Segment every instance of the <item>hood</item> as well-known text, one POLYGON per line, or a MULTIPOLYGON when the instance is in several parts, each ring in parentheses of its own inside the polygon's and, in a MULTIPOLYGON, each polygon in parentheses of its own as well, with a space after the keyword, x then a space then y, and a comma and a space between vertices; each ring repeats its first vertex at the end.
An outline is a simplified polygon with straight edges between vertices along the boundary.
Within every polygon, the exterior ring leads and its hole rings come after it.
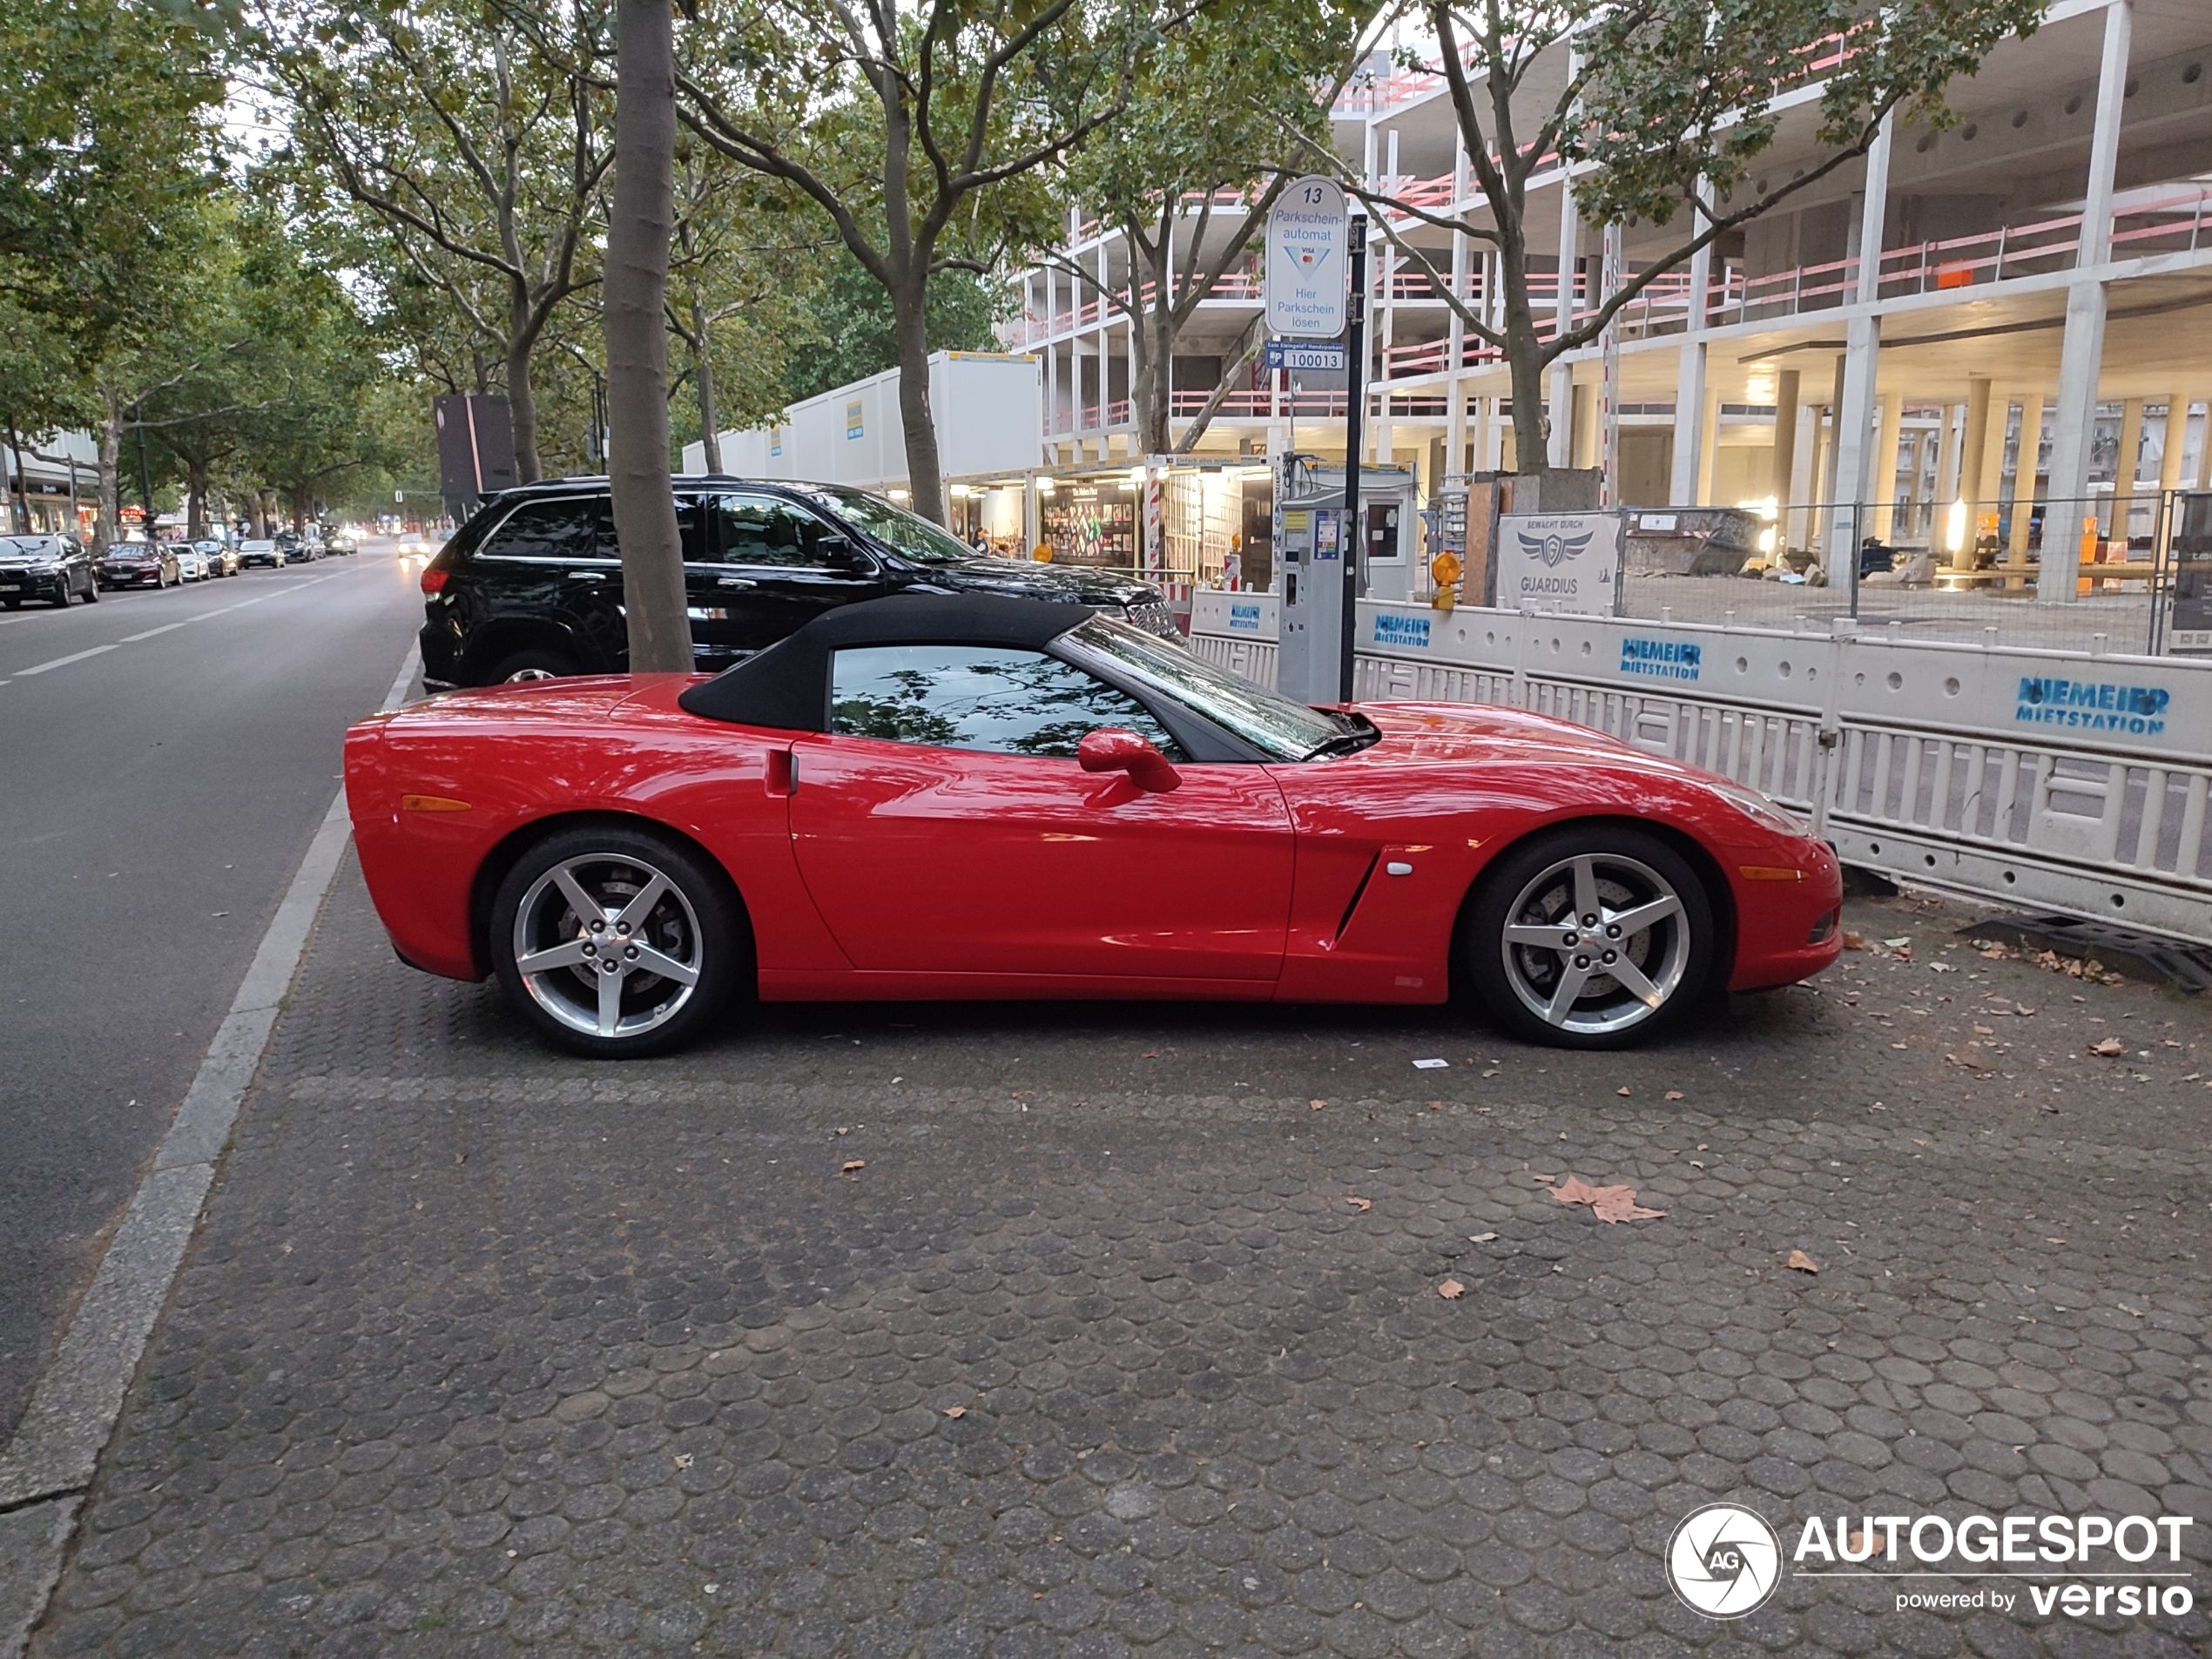
POLYGON ((934 568, 927 574, 959 590, 1019 597, 1070 600, 1094 605, 1129 606, 1158 601, 1163 596, 1147 584, 1112 573, 985 556, 963 563, 934 568))
MULTIPOLYGON (((471 726, 482 722, 509 726, 519 721, 595 721, 604 718, 654 678, 609 675, 519 683, 443 693, 369 718, 362 724, 381 724, 401 730, 435 726, 471 726)), ((664 677, 687 685, 692 677, 678 675, 664 677)))
POLYGON ((1383 731, 1383 740, 1359 753, 1382 762, 1433 764, 1508 759, 1519 764, 1604 765, 1701 782, 1716 781, 1711 774, 1665 756, 1642 751, 1598 731, 1541 714, 1490 705, 1409 704, 1360 704, 1357 709, 1383 731))

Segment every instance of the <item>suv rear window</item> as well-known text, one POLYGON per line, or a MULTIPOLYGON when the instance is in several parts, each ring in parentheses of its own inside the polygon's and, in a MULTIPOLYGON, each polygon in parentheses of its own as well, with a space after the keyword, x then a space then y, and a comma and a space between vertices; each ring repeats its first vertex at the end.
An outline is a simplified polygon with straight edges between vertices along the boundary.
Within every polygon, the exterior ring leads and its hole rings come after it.
MULTIPOLYGON (((619 553, 610 496, 532 500, 519 504, 476 551, 477 556, 569 561, 618 559, 619 553)), ((678 497, 677 506, 682 555, 687 563, 705 560, 701 507, 695 498, 678 497)))

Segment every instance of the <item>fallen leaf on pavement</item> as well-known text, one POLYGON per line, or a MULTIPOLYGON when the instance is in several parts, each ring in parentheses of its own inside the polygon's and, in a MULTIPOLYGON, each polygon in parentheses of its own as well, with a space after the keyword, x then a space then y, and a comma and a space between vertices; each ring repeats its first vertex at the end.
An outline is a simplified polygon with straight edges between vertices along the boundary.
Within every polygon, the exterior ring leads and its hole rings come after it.
POLYGON ((1786 1268, 1817 1276, 1820 1270, 1817 1264, 1801 1250, 1792 1249, 1786 1257, 1785 1264, 1786 1268))
POLYGON ((840 1173, 843 1175, 851 1175, 866 1168, 866 1160, 852 1159, 845 1162, 841 1164, 840 1173))
POLYGON ((942 1414, 948 1419, 957 1420, 965 1417, 967 1407, 956 1406, 945 1408, 942 1414))
POLYGON ((1372 1210, 1373 1202, 1364 1197, 1347 1196, 1345 1202, 1363 1213, 1372 1210))
POLYGON ((1677 1102, 1685 1098, 1684 1092, 1677 1089, 1670 1089, 1665 1092, 1664 1100, 1670 1102, 1677 1102))
POLYGON ((1484 1243, 1494 1241, 1499 1236, 1495 1231, 1487 1231, 1469 1236, 1469 1242, 1484 1243))
POLYGON ((1593 1187, 1570 1173, 1566 1181, 1554 1189, 1553 1197, 1561 1204, 1588 1205, 1602 1222, 1615 1223, 1632 1220, 1664 1217, 1665 1212, 1640 1206, 1635 1203, 1635 1189, 1626 1185, 1593 1187))
POLYGON ((1465 1286, 1457 1279, 1448 1278, 1438 1285, 1437 1292, 1443 1299, 1453 1300, 1460 1298, 1465 1293, 1465 1286))
POLYGON ((1854 931, 1845 930, 1842 935, 1843 948, 1849 950, 1863 950, 1866 948, 1866 941, 1862 935, 1854 931))
POLYGON ((1312 1099, 1309 1103, 1310 1109, 1318 1111, 1325 1109, 1326 1103, 1325 1100, 1319 1099, 1312 1099))
POLYGON ((2118 1038, 2107 1037, 2088 1046, 2088 1052, 2104 1057, 2113 1057, 2120 1055, 2124 1052, 2124 1045, 2118 1038))
POLYGON ((1992 1063, 1976 1055, 1952 1052, 1945 1054, 1946 1062, 1972 1071, 1985 1073, 1994 1071, 1995 1068, 1992 1063))
POLYGON ((1629 1087, 1622 1086, 1616 1089, 1616 1094, 1622 1097, 1630 1097, 1632 1092, 1629 1087))

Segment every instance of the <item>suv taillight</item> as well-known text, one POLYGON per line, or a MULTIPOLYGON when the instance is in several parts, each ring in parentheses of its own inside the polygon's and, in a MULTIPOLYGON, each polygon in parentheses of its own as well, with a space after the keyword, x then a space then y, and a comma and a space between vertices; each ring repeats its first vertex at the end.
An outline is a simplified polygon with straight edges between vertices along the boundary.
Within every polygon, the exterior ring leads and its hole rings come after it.
POLYGON ((434 564, 425 568, 420 579, 421 591, 427 597, 435 597, 442 590, 447 581, 448 571, 434 564))

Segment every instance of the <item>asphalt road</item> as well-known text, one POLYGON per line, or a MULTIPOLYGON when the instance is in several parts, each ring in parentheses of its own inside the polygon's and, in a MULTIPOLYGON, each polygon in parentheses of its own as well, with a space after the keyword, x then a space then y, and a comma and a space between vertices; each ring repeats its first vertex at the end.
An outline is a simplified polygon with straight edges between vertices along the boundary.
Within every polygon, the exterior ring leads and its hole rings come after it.
POLYGON ((112 593, 61 612, 37 606, 0 614, 0 833, 9 867, 7 934, 16 953, 0 1004, 7 1067, 0 1089, 0 1443, 18 1421, 30 1388, 234 994, 276 904, 339 784, 339 738, 346 723, 376 706, 397 671, 421 611, 413 571, 396 563, 389 542, 370 541, 360 555, 158 592, 112 593))

